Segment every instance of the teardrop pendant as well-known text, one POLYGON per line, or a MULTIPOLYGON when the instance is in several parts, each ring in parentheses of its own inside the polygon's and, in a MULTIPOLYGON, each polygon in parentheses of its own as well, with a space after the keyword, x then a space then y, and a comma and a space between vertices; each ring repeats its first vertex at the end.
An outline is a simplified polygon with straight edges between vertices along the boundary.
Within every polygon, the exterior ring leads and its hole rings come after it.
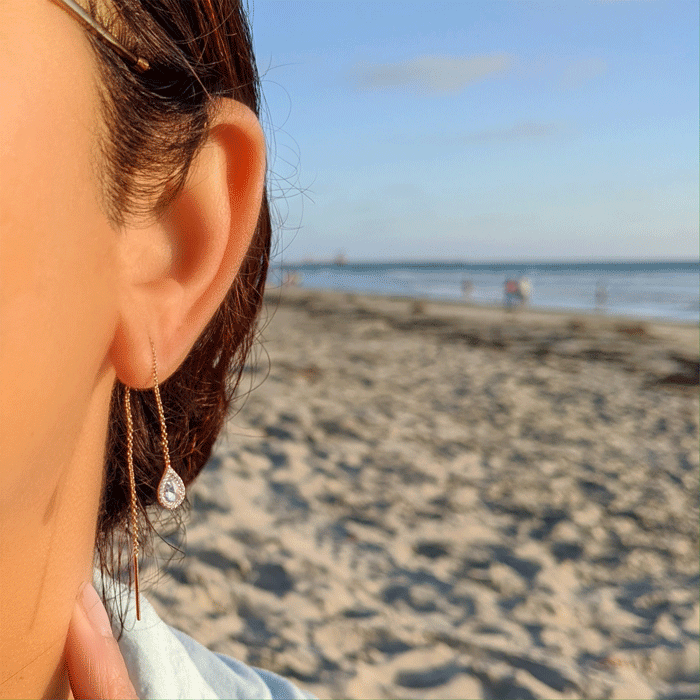
POLYGON ((173 510, 181 504, 185 497, 186 492, 184 484, 182 480, 172 467, 168 466, 165 471, 158 486, 158 502, 166 509, 173 510))

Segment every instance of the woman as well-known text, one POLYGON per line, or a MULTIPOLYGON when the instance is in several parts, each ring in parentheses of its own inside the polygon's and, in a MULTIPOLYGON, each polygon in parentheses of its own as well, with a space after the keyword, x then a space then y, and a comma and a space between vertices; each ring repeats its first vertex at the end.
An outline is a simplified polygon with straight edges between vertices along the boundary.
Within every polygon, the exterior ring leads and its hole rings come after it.
POLYGON ((208 460, 253 338, 266 276, 270 242, 270 221, 265 186, 265 144, 259 121, 258 80, 245 16, 237 0, 83 0, 4 0, 0 5, 1 86, 0 135, 0 471, 3 486, 0 502, 0 698, 135 697, 308 697, 283 679, 213 653, 161 622, 143 596, 136 595, 138 555, 150 543, 148 513, 168 513, 208 460), (127 570, 129 585, 107 590, 127 570))

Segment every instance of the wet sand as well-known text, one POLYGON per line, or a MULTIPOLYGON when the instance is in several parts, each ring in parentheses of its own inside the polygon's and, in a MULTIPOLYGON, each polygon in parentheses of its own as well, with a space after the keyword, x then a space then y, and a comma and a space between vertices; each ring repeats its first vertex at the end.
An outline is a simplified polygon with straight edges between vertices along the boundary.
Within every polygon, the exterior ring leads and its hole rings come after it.
POLYGON ((698 327, 573 313, 515 310, 287 289, 267 295, 264 351, 244 376, 243 391, 254 388, 219 442, 215 455, 189 494, 193 508, 182 547, 187 557, 161 565, 162 579, 145 593, 163 619, 212 649, 279 673, 324 698, 698 698, 698 327))

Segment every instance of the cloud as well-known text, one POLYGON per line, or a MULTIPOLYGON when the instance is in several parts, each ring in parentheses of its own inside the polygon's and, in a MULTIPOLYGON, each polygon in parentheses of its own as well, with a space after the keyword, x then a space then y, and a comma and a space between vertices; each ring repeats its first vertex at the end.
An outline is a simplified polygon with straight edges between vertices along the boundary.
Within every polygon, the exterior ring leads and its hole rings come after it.
POLYGON ((597 58, 588 58, 571 63, 566 69, 560 83, 560 87, 567 89, 575 89, 607 72, 607 64, 603 59, 597 58))
POLYGON ((428 55, 397 63, 368 65, 360 64, 355 66, 351 77, 356 87, 362 90, 382 90, 406 87, 425 93, 457 93, 466 87, 491 75, 504 72, 511 66, 512 60, 508 54, 498 54, 464 57, 428 55))
POLYGON ((491 130, 484 130, 470 134, 468 140, 478 142, 505 142, 538 140, 556 135, 560 130, 554 123, 520 122, 508 128, 491 130))

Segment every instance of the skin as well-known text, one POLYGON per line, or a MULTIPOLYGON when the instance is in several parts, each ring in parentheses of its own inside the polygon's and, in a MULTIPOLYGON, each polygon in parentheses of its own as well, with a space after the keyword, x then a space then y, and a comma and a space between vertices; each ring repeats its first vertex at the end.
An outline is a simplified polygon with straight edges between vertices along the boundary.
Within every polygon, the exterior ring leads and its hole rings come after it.
POLYGON ((75 601, 82 582, 90 581, 111 393, 115 380, 139 390, 152 387, 151 338, 155 345, 161 382, 178 368, 225 296, 247 251, 257 220, 265 174, 265 145, 259 122, 248 108, 232 100, 220 100, 209 141, 192 168, 186 188, 163 217, 154 222, 133 222, 120 231, 113 228, 100 207, 95 144, 100 129, 95 62, 81 25, 49 0, 1 0, 0 5, 0 178, 0 552, 0 698, 128 697, 127 680, 116 643, 94 644, 75 601))

